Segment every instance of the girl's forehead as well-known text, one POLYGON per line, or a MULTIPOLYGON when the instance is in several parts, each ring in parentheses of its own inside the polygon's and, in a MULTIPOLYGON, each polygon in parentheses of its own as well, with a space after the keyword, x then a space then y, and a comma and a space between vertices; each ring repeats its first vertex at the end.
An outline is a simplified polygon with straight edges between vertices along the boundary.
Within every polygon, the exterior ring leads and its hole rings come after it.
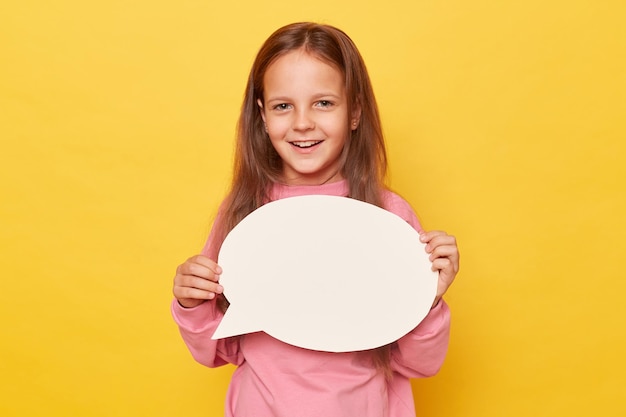
POLYGON ((278 56, 268 65, 266 72, 274 70, 278 67, 282 70, 295 70, 300 65, 314 66, 321 65, 329 67, 343 75, 344 71, 334 62, 320 54, 303 48, 292 50, 278 56))
POLYGON ((327 91, 343 95, 345 87, 345 80, 342 73, 333 66, 308 53, 294 51, 281 57, 269 66, 263 80, 264 88, 268 94, 282 96, 286 94, 292 95, 320 94, 320 91, 327 91))

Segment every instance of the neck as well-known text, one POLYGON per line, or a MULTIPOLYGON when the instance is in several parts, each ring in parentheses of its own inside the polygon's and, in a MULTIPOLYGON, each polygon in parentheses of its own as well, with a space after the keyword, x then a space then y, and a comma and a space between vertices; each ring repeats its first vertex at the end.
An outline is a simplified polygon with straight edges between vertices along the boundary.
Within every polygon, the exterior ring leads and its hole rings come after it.
POLYGON ((319 178, 307 178, 307 176, 300 176, 289 178, 283 176, 281 179, 281 183, 285 185, 292 186, 317 186, 340 181, 344 179, 343 175, 339 171, 336 171, 325 179, 320 180, 319 178))

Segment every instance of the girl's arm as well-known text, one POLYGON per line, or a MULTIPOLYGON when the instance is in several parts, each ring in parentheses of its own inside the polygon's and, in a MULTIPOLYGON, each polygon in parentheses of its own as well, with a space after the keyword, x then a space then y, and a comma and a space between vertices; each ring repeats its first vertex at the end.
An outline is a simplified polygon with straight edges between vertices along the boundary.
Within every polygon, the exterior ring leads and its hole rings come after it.
POLYGON ((429 253, 433 271, 438 271, 438 283, 436 295, 432 309, 423 321, 411 332, 399 340, 392 349, 391 365, 393 370, 409 377, 424 377, 431 376, 437 373, 443 363, 447 351, 449 336, 450 312, 442 297, 454 280, 459 269, 459 253, 455 238, 442 231, 420 232, 420 240, 426 244, 425 250, 429 253))
POLYGON ((455 237, 441 231, 420 232, 420 241, 426 244, 425 249, 429 256, 432 266, 432 271, 438 271, 438 283, 436 295, 433 306, 437 304, 441 298, 452 284, 459 270, 459 253, 455 237))
POLYGON ((239 338, 229 338, 217 341, 210 339, 224 316, 217 304, 217 299, 224 290, 219 283, 221 268, 212 260, 204 255, 196 255, 179 266, 175 277, 173 291, 175 298, 172 303, 171 310, 183 338, 193 357, 199 362, 210 367, 222 366, 226 363, 240 364, 243 360, 239 352, 239 338))
POLYGON ((218 300, 223 291, 219 281, 222 270, 213 259, 217 259, 219 248, 223 239, 222 227, 224 214, 224 203, 222 203, 210 233, 201 254, 191 258, 177 268, 173 290, 175 298, 172 303, 171 308, 172 314, 185 343, 196 361, 210 367, 216 367, 229 363, 240 365, 243 361, 243 357, 240 353, 238 337, 216 340, 211 340, 212 336, 223 317, 223 313, 218 304, 218 300))
POLYGON ((196 361, 208 367, 217 367, 228 363, 239 365, 243 362, 243 357, 240 353, 238 337, 215 340, 210 339, 221 321, 223 314, 219 309, 215 300, 207 301, 193 308, 186 308, 180 305, 179 301, 174 298, 171 308, 172 314, 182 337, 190 352, 196 361))
POLYGON ((443 364, 447 352, 450 326, 450 311, 445 301, 440 300, 431 310, 421 323, 416 328, 392 345, 390 365, 392 370, 410 378, 422 378, 435 375, 443 364))
POLYGON ((439 272, 437 291, 431 311, 415 329, 392 345, 390 362, 392 370, 410 378, 427 377, 436 374, 442 365, 447 351, 449 337, 450 319, 450 311, 442 297, 454 280, 459 269, 459 253, 455 237, 441 231, 435 231, 425 232, 413 210, 407 202, 396 194, 388 191, 384 195, 385 208, 401 217, 411 225, 420 235, 420 240, 426 244, 426 250, 429 254, 433 270, 439 272))

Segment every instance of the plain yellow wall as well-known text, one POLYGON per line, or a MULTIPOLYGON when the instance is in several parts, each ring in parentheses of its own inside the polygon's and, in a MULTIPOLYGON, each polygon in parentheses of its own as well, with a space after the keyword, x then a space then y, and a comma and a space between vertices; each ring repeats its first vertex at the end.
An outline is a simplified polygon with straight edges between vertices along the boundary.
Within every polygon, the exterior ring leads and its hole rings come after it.
POLYGON ((625 275, 623 270, 625 221, 626 9, 623 0, 487 1, 385 1, 377 2, 321 0, 299 4, 250 1, 56 1, 14 0, 0 6, 0 163, 1 273, 0 416, 220 416, 231 367, 211 371, 192 361, 168 313, 174 267, 200 249, 230 176, 233 132, 247 73, 258 46, 276 27, 298 20, 312 20, 335 24, 350 33, 367 61, 381 108, 391 161, 390 184, 413 204, 427 228, 443 228, 459 237, 463 269, 448 297, 453 310, 453 333, 447 362, 438 377, 414 382, 418 415, 458 417, 626 415, 625 275))

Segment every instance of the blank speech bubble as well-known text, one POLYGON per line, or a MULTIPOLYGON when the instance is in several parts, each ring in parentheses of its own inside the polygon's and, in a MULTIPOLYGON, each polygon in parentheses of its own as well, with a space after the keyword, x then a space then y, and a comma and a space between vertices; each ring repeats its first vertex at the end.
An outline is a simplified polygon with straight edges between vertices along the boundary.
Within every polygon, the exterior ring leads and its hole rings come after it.
POLYGON ((429 311, 436 294, 438 274, 431 270, 431 263, 417 232, 399 216, 373 205, 345 197, 312 195, 282 199, 266 204, 248 215, 228 234, 220 250, 218 262, 223 270, 220 280, 230 305, 212 338, 217 339, 260 331, 291 345, 309 349, 333 352, 357 351, 375 348, 395 341, 416 327, 429 311))

